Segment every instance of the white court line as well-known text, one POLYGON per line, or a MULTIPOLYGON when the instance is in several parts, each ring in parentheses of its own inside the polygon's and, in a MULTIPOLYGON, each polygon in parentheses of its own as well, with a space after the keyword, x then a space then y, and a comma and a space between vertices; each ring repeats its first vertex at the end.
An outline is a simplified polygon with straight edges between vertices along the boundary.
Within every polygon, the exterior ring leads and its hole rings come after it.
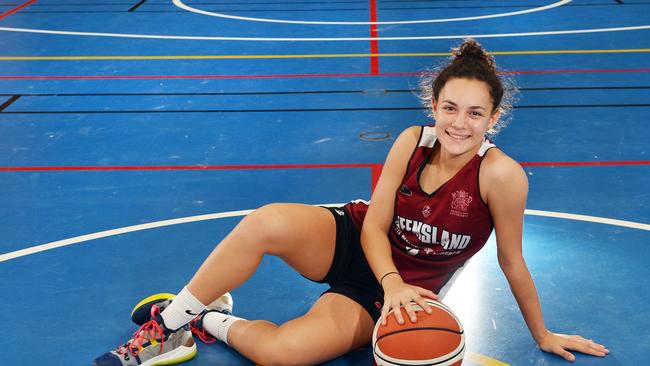
POLYGON ((124 38, 179 40, 222 41, 246 41, 269 42, 297 42, 302 41, 313 42, 336 41, 399 41, 422 40, 449 39, 480 38, 519 37, 575 34, 599 33, 604 32, 629 31, 650 29, 650 25, 641 25, 637 26, 585 29, 552 31, 511 33, 487 34, 444 35, 436 36, 415 36, 393 37, 359 37, 325 38, 279 38, 257 37, 235 37, 201 36, 163 35, 155 35, 120 33, 82 32, 53 30, 26 28, 0 27, 0 31, 45 34, 76 36, 111 37, 124 38))
MULTIPOLYGON (((52 242, 2 254, 0 257, 1 262, 65 246, 76 244, 96 239, 149 229, 194 222, 241 216, 248 214, 254 210, 239 210, 226 212, 202 215, 166 220, 131 226, 104 231, 52 242)), ((635 222, 599 217, 558 212, 534 210, 526 209, 525 214, 527 215, 549 217, 604 224, 648 231, 650 231, 650 224, 639 223, 635 222)), ((334 204, 322 204, 316 206, 322 206, 335 207, 344 205, 344 203, 336 203, 334 204)))
POLYGON ((639 223, 635 222, 600 217, 567 213, 526 209, 524 214, 535 216, 549 217, 597 223, 623 227, 650 231, 650 224, 639 223))
POLYGON ((565 5, 573 0, 563 0, 544 6, 519 11, 485 15, 455 18, 439 19, 418 20, 398 21, 370 22, 342 22, 320 21, 303 21, 262 18, 244 17, 206 11, 188 6, 181 0, 173 0, 173 4, 180 8, 193 13, 210 16, 238 20, 260 22, 281 23, 292 24, 315 25, 375 25, 398 24, 438 23, 486 19, 513 16, 542 11, 565 5))

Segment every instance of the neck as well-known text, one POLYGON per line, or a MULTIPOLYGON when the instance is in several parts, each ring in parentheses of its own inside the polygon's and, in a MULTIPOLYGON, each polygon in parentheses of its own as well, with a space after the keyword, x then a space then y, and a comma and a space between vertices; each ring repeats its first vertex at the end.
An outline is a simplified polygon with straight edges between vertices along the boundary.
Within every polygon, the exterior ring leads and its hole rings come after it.
POLYGON ((432 163, 436 164, 442 169, 446 171, 456 172, 463 168, 478 152, 480 145, 460 155, 454 155, 443 149, 440 147, 438 153, 434 155, 432 163))

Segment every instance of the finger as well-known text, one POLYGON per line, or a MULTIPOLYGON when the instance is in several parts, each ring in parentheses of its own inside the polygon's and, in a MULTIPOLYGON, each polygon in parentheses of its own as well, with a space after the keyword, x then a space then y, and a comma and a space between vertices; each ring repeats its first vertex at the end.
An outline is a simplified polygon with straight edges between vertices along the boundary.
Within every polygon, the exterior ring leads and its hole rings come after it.
POLYGON ((569 347, 576 350, 587 354, 599 356, 605 356, 610 352, 604 346, 596 343, 591 339, 586 339, 577 335, 569 337, 572 341, 569 347))
POLYGON ((426 297, 433 300, 439 300, 438 296, 432 291, 421 288, 420 288, 418 292, 421 296, 426 297))
POLYGON ((389 307, 386 305, 384 306, 383 306, 380 317, 381 324, 384 326, 388 325, 387 324, 387 315, 389 311, 389 307))
POLYGON ((567 351, 560 347, 555 353, 569 361, 573 361, 575 360, 575 356, 571 353, 567 351))
POLYGON ((584 342, 580 344, 579 344, 574 347, 571 347, 571 348, 583 353, 602 357, 606 355, 604 347, 602 347, 592 342, 584 342))
POLYGON ((588 346, 586 350, 580 350, 580 352, 588 354, 595 356, 599 356, 602 357, 606 356, 610 352, 605 348, 598 344, 593 344, 588 346))
POLYGON ((430 305, 428 304, 424 298, 420 298, 415 300, 418 305, 428 314, 430 314, 433 312, 430 305))
MULTIPOLYGON (((404 307, 411 322, 414 323, 417 321, 417 316, 412 302, 410 302, 406 304, 405 303, 404 307)), ((415 301, 423 301, 422 297, 418 297, 415 301)))
POLYGON ((404 320, 403 315, 401 309, 399 305, 396 306, 392 308, 394 316, 398 323, 398 324, 402 325, 404 324, 404 320))
POLYGON ((385 326, 387 320, 391 315, 395 317, 395 320, 397 320, 397 324, 404 324, 404 316, 403 318, 402 313, 400 310, 400 305, 398 304, 396 305, 384 305, 386 319, 384 319, 384 324, 385 326))
POLYGON ((592 349, 598 352, 605 354, 609 353, 609 350, 608 350, 602 345, 596 343, 592 341, 589 345, 591 348, 592 349))

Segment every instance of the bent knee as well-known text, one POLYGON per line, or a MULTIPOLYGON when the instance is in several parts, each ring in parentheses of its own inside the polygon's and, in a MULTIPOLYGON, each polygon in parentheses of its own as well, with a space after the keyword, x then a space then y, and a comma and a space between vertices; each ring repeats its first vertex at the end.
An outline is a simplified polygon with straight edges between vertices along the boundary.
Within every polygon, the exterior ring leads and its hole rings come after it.
POLYGON ((258 244, 273 245, 281 241, 283 237, 289 229, 291 225, 290 220, 286 212, 283 208, 283 204, 273 203, 260 207, 242 219, 237 228, 239 232, 246 233, 246 235, 254 235, 258 244))

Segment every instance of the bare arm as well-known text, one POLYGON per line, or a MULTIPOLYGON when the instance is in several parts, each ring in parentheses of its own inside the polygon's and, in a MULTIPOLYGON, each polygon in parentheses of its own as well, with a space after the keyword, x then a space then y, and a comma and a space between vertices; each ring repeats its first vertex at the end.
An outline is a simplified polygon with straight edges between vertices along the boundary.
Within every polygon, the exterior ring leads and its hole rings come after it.
MULTIPOLYGON (((395 196, 406 170, 410 158, 416 146, 420 135, 421 127, 415 126, 409 128, 402 132, 393 145, 388 155, 378 182, 372 195, 371 204, 365 217, 361 233, 361 242, 366 258, 378 281, 380 281, 385 292, 384 305, 382 312, 382 319, 390 309, 409 304, 411 300, 415 301, 426 310, 431 311, 421 296, 436 298, 433 292, 414 286, 407 285, 402 280, 394 263, 387 234, 393 219, 395 196)), ((415 313, 408 305, 406 309, 411 319, 415 318, 415 313)), ((395 315, 399 323, 403 323, 401 312, 397 311, 395 315)))
POLYGON ((602 346, 578 336, 568 336, 549 332, 545 326, 537 291, 522 254, 522 242, 523 218, 528 190, 528 184, 526 176, 522 168, 515 162, 499 151, 493 151, 486 157, 485 168, 481 170, 482 187, 486 188, 487 201, 494 223, 497 241, 497 252, 499 264, 509 283, 510 287, 532 336, 543 350, 555 353, 572 362, 575 358, 568 350, 575 350, 593 355, 604 356, 608 351, 602 346))

